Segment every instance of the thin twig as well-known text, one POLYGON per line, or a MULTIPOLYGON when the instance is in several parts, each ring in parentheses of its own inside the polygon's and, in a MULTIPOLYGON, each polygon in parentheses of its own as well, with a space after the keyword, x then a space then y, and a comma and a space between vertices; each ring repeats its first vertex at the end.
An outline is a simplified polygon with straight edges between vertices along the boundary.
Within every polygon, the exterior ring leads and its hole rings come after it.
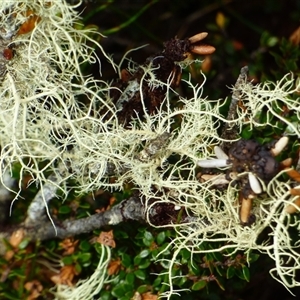
MULTIPOLYGON (((246 81, 247 83, 248 75, 248 66, 243 66, 245 67, 241 68, 239 76, 237 80, 233 89, 233 92, 232 97, 227 116, 227 121, 232 121, 236 119, 237 117, 237 110, 238 104, 241 99, 241 93, 240 86, 242 86, 246 81)), ((221 135, 221 139, 233 141, 237 139, 239 136, 239 132, 238 134, 239 129, 235 123, 234 122, 230 122, 225 124, 224 129, 221 135)), ((223 150, 227 153, 229 149, 231 146, 232 142, 224 142, 221 146, 223 150)))
MULTIPOLYGON (((22 231, 23 238, 33 241, 39 240, 41 241, 56 238, 62 239, 84 233, 90 232, 108 225, 115 225, 125 221, 132 220, 143 222, 145 221, 145 208, 138 196, 133 196, 112 207, 111 209, 104 212, 95 214, 88 217, 75 220, 67 220, 60 223, 55 221, 55 229, 51 220, 43 219, 43 222, 37 222, 29 225, 25 223, 13 227, 13 230, 6 227, 0 228, 0 237, 7 239, 16 232, 22 231)), ((0 249, 4 250, 2 246, 0 242, 0 244, 0 249)), ((39 200, 40 205, 42 200, 39 200)), ((39 213, 39 210, 35 211, 39 213)))

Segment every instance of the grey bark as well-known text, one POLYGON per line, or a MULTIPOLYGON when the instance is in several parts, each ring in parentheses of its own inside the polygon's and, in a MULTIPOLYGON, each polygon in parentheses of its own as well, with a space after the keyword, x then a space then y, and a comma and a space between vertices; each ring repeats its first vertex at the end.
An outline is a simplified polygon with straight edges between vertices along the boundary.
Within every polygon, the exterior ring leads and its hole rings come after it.
MULTIPOLYGON (((139 197, 133 196, 112 207, 111 209, 88 217, 76 220, 68 220, 61 222, 54 222, 55 228, 50 220, 44 220, 41 224, 40 219, 34 224, 27 225, 26 222, 13 228, 8 228, 4 226, 0 226, 0 239, 2 238, 9 239, 12 233, 22 229, 24 233, 24 239, 28 239, 32 241, 41 241, 56 238, 62 239, 73 236, 92 231, 108 225, 115 225, 122 222, 130 220, 135 220, 141 222, 145 222, 145 208, 139 197)), ((0 255, 5 249, 0 240, 0 255)))

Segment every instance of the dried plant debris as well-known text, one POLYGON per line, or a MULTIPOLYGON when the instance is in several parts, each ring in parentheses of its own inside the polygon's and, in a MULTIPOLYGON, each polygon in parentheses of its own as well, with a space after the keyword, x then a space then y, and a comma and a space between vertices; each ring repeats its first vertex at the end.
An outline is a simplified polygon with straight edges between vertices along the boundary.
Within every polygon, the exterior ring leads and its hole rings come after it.
POLYGON ((118 110, 117 115, 119 122, 122 124, 128 125, 131 120, 136 117, 142 118, 146 110, 148 114, 155 114, 158 108, 165 98, 166 93, 169 88, 177 88, 181 79, 181 68, 180 63, 186 60, 190 53, 202 55, 207 55, 214 52, 215 48, 211 46, 201 44, 201 40, 208 35, 204 32, 189 38, 181 40, 176 37, 164 43, 164 48, 162 52, 154 56, 148 58, 143 65, 139 66, 136 70, 122 70, 121 75, 121 79, 115 83, 116 89, 112 90, 110 95, 114 104, 118 110))
POLYGON ((16 34, 17 33, 17 29, 13 21, 13 17, 11 13, 9 13, 9 10, 4 11, 6 12, 1 12, 1 19, 5 19, 7 27, 1 27, 0 32, 0 77, 1 83, 7 71, 7 70, 6 66, 13 57, 14 49, 15 45, 12 42, 13 38, 16 34))
POLYGON ((23 12, 22 21, 18 20, 13 6, 10 6, 4 10, 0 12, 1 23, 5 23, 5 26, 0 27, 0 81, 1 83, 7 71, 7 65, 13 58, 16 54, 16 49, 18 45, 15 39, 19 36, 27 33, 33 30, 35 25, 42 19, 36 15, 33 10, 29 9, 23 12))

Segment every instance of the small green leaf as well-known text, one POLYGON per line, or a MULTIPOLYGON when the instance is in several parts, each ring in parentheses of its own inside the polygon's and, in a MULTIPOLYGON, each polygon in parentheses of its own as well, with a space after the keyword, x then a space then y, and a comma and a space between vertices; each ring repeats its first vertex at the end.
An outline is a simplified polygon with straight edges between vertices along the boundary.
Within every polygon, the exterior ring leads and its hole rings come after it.
POLYGON ((150 246, 154 239, 152 234, 150 232, 146 231, 145 231, 143 240, 143 244, 146 246, 150 246))
POLYGON ((267 42, 267 44, 269 47, 273 47, 274 46, 278 43, 279 39, 278 38, 274 36, 270 36, 267 42))
POLYGON ((183 259, 183 263, 188 262, 186 261, 190 261, 191 255, 191 251, 186 250, 188 249, 184 249, 180 251, 180 255, 181 254, 183 259))
POLYGON ((27 239, 23 239, 25 240, 22 240, 18 247, 20 249, 25 249, 29 243, 29 240, 27 239))
POLYGON ((149 247, 150 247, 152 242, 144 238, 143 241, 143 245, 149 247))
POLYGON ((78 259, 80 263, 85 263, 90 261, 91 259, 91 253, 81 253, 78 255, 78 259))
POLYGON ((112 299, 111 296, 111 292, 109 291, 105 291, 100 293, 102 294, 100 296, 101 300, 111 300, 112 299))
POLYGON ((135 277, 133 273, 128 273, 126 276, 125 280, 127 284, 132 285, 134 284, 135 277))
POLYGON ((76 263, 75 268, 76 271, 79 275, 81 273, 82 269, 83 268, 79 265, 81 264, 76 263))
POLYGON ((146 278, 146 274, 144 270, 139 270, 141 269, 137 270, 134 272, 134 275, 138 278, 142 280, 145 280, 146 278))
POLYGON ((81 241, 79 245, 79 249, 83 251, 84 252, 88 252, 90 250, 91 246, 91 245, 88 241, 84 240, 82 241, 81 241))
POLYGON ((250 279, 250 275, 249 268, 247 266, 243 265, 242 268, 243 275, 245 280, 246 280, 248 283, 250 279))
POLYGON ((123 253, 121 257, 122 257, 122 265, 127 268, 128 268, 132 265, 132 261, 130 256, 127 254, 123 253))
POLYGON ((187 276, 183 276, 185 277, 181 277, 179 280, 178 284, 180 287, 184 285, 188 280, 187 276))
POLYGON ((87 202, 82 202, 84 203, 80 203, 79 207, 83 209, 88 210, 90 208, 90 204, 87 202))
POLYGON ((192 288, 191 289, 195 291, 197 291, 203 289, 207 284, 208 283, 204 280, 201 280, 193 284, 192 288))
POLYGON ((73 257, 71 256, 65 256, 67 257, 63 257, 62 260, 63 264, 65 265, 69 265, 73 264, 73 257))
POLYGON ((144 236, 144 238, 150 241, 153 241, 153 236, 151 232, 147 231, 145 231, 144 236))
POLYGON ((253 131, 249 129, 251 128, 248 126, 247 127, 243 129, 241 133, 241 137, 245 139, 250 139, 252 136, 253 131))
POLYGON ((151 261, 149 260, 147 260, 142 263, 138 265, 139 270, 140 269, 144 269, 148 268, 151 263, 151 261))
POLYGON ((171 254, 171 251, 169 245, 171 244, 167 243, 164 243, 164 244, 160 246, 157 250, 159 251, 157 252, 162 252, 164 256, 167 256, 171 254))
POLYGON ((137 292, 141 294, 145 293, 149 291, 149 286, 147 285, 142 285, 137 288, 137 292))
POLYGON ((140 264, 142 260, 142 259, 138 254, 134 259, 134 265, 136 265, 136 266, 140 264))
POLYGON ((95 243, 94 246, 97 252, 97 253, 101 255, 103 250, 102 247, 103 246, 99 243, 95 243))
POLYGON ((119 299, 120 298, 124 296, 124 294, 125 294, 133 288, 129 285, 123 282, 123 283, 117 285, 113 288, 111 293, 112 293, 113 296, 119 299))
POLYGON ((121 283, 122 280, 122 282, 125 281, 126 277, 127 274, 125 270, 120 270, 118 274, 118 279, 121 283))
POLYGON ((159 275, 154 281, 152 285, 154 287, 161 286, 161 283, 162 279, 159 275))
POLYGON ((227 270, 226 275, 227 279, 228 279, 232 278, 235 274, 235 268, 233 266, 229 266, 227 270))
POLYGON ((62 214, 69 214, 71 212, 71 208, 69 206, 63 205, 59 207, 59 213, 62 214))
POLYGON ((235 271, 236 275, 241 279, 244 280, 249 281, 250 277, 249 269, 245 266, 243 265, 242 264, 240 268, 236 268, 235 271))
POLYGON ((147 257, 150 253, 151 252, 147 249, 144 250, 139 253, 139 255, 142 259, 143 258, 147 257))
POLYGON ((165 231, 163 231, 159 233, 156 238, 157 244, 160 245, 165 241, 166 235, 165 231))

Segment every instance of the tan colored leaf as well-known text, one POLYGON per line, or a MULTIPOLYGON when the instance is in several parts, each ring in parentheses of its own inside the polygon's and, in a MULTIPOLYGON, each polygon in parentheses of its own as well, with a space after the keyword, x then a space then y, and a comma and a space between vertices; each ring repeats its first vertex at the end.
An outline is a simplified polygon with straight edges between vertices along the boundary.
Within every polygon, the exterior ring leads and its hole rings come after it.
MULTIPOLYGON (((22 241, 25 235, 25 231, 23 229, 19 229, 15 231, 14 231, 10 237, 9 239, 9 243, 10 243, 12 247, 16 249, 22 241)), ((4 256, 7 261, 11 260, 17 250, 9 249, 11 250, 7 250, 4 256)))
POLYGON ((7 250, 4 256, 4 257, 6 261, 10 261, 13 257, 15 253, 15 251, 13 250, 8 250, 8 252, 7 250))
POLYGON ((66 251, 63 254, 63 256, 65 256, 73 254, 79 241, 80 240, 75 240, 75 242, 73 238, 66 238, 68 239, 64 239, 60 244, 60 246, 66 251))
POLYGON ((18 229, 18 230, 13 232, 9 240, 9 242, 14 248, 18 247, 21 242, 23 239, 25 235, 25 231, 22 229, 18 229))
POLYGON ((39 281, 37 280, 32 280, 34 281, 26 282, 24 286, 27 291, 31 292, 31 293, 27 298, 27 300, 37 299, 40 296, 43 289, 43 287, 39 281))
POLYGON ((101 232, 99 236, 96 241, 101 244, 115 248, 116 246, 116 244, 114 240, 113 231, 111 230, 112 231, 105 232, 101 232))
POLYGON ((149 292, 142 294, 142 300, 157 300, 158 298, 158 296, 151 293, 152 292, 149 292))
POLYGON ((112 260, 108 265, 107 271, 108 275, 112 275, 116 274, 120 271, 121 267, 121 261, 119 258, 116 260, 112 260))
POLYGON ((57 275, 52 276, 51 279, 55 284, 62 284, 70 286, 73 286, 73 280, 76 275, 78 275, 78 273, 76 270, 75 266, 71 265, 67 265, 69 266, 65 266, 61 269, 59 274, 57 275))

